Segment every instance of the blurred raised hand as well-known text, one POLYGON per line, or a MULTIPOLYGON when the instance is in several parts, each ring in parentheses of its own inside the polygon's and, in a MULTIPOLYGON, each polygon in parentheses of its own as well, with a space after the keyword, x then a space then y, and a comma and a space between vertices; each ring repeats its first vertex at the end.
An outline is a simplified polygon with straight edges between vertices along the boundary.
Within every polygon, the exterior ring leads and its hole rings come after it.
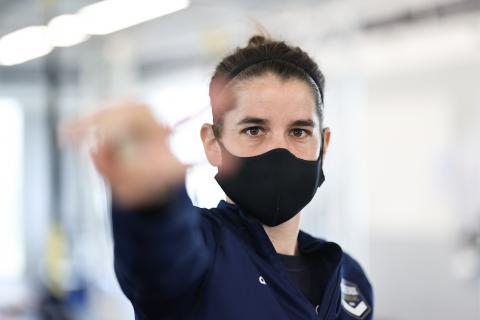
POLYGON ((125 101, 112 107, 104 108, 94 114, 70 122, 60 128, 60 140, 64 143, 71 143, 77 145, 93 135, 95 142, 90 151, 91 158, 98 172, 106 179, 110 186, 115 200, 126 206, 130 207, 147 205, 154 202, 158 203, 165 200, 171 191, 178 185, 184 182, 186 170, 186 166, 179 161, 170 150, 168 140, 171 130, 157 121, 147 106, 139 102, 125 101))

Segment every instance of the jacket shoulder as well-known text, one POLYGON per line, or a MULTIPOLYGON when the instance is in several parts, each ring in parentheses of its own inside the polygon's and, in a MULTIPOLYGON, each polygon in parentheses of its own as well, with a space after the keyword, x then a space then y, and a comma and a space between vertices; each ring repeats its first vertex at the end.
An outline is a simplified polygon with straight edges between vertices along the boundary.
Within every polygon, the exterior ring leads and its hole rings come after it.
POLYGON ((222 227, 224 223, 221 217, 221 215, 218 208, 207 208, 197 207, 197 208, 201 214, 201 224, 203 229, 209 229, 213 230, 218 229, 222 227))
POLYGON ((211 250, 214 257, 216 256, 216 252, 219 245, 223 242, 222 240, 224 236, 226 222, 225 220, 224 213, 221 208, 205 208, 197 207, 200 213, 200 228, 207 245, 211 250))
POLYGON ((344 252, 343 254, 342 269, 342 276, 348 279, 360 281, 366 285, 366 286, 371 287, 371 285, 367 275, 360 263, 348 253, 344 252))

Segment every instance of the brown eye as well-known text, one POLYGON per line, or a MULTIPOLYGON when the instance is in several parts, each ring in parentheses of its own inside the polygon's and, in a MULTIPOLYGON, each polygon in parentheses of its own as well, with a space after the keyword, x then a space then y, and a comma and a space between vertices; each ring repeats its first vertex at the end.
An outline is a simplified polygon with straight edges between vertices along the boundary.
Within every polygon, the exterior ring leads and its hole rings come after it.
POLYGON ((260 127, 250 127, 243 130, 241 131, 243 132, 250 136, 257 136, 261 134, 262 130, 260 127))
POLYGON ((291 135, 295 136, 296 137, 301 138, 306 136, 310 134, 309 133, 307 130, 299 128, 296 128, 291 130, 291 135))

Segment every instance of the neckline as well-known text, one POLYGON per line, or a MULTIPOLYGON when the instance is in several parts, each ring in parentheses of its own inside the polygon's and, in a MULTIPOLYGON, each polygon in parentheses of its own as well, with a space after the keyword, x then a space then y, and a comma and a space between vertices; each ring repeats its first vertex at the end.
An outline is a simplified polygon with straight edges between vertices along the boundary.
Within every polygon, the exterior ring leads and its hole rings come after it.
MULTIPOLYGON (((326 263, 331 266, 332 273, 325 289, 325 294, 319 305, 311 309, 312 315, 324 317, 333 312, 331 306, 335 299, 340 299, 337 296, 340 289, 340 273, 343 257, 343 250, 338 244, 317 238, 299 229, 298 240, 299 252, 302 256, 307 257, 311 262, 311 267, 314 268, 317 263, 326 263)), ((268 236, 259 221, 246 215, 237 205, 228 203, 223 199, 219 201, 217 208, 224 209, 222 212, 237 228, 241 228, 250 234, 249 239, 259 254, 268 259, 281 275, 287 280, 288 272, 282 262, 282 258, 275 250, 268 236)), ((312 305, 307 299, 302 299, 306 308, 310 309, 312 305)), ((299 296, 304 295, 289 282, 290 287, 295 289, 299 296)), ((298 256, 293 256, 294 259, 298 256)))
POLYGON ((296 272, 303 271, 311 266, 311 260, 307 257, 303 255, 286 255, 278 253, 277 254, 277 255, 285 268, 287 271, 291 271, 296 272))

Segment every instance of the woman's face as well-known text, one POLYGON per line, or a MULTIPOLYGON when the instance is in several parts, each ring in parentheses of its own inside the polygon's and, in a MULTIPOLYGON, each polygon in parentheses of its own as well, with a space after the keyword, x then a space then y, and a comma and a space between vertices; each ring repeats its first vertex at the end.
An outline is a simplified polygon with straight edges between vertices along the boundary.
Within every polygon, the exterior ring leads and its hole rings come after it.
POLYGON ((233 85, 232 91, 233 95, 234 107, 223 115, 223 125, 221 133, 221 140, 226 148, 233 154, 239 156, 255 156, 276 148, 285 148, 299 158, 307 160, 316 160, 320 154, 321 140, 319 117, 315 109, 315 101, 312 90, 304 81, 297 79, 283 80, 272 74, 266 74, 262 76, 240 81, 233 85))

